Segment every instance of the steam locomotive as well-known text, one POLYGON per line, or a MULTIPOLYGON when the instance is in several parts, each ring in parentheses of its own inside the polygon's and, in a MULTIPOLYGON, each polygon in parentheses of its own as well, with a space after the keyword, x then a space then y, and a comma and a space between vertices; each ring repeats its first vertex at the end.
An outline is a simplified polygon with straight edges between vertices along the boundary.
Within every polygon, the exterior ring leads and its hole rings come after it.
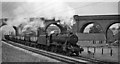
MULTIPOLYGON (((46 50, 51 51, 57 53, 62 53, 66 55, 77 55, 77 56, 83 51, 85 50, 82 48, 78 45, 77 46, 78 39, 77 35, 72 32, 67 30, 67 28, 62 26, 63 25, 58 24, 58 22, 54 21, 46 21, 46 24, 45 29, 39 28, 38 28, 37 32, 38 30, 38 34, 37 36, 29 35, 30 34, 24 35, 16 35, 18 34, 14 35, 5 35, 5 39, 13 41, 17 43, 19 43, 35 47, 46 50), (60 33, 53 33, 48 35, 47 30, 46 32, 47 28, 52 24, 53 24, 59 27, 61 31, 60 33)), ((18 32, 16 28, 17 27, 14 27, 16 31, 16 33, 18 32)))

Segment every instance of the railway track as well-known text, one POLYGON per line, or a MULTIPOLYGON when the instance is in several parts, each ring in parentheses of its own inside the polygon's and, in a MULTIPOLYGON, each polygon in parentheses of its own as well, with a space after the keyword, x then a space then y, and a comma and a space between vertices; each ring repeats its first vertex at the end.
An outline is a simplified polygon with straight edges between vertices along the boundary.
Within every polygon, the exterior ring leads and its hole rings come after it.
POLYGON ((4 41, 15 46, 28 50, 33 52, 39 54, 52 58, 58 60, 67 64, 72 64, 70 63, 75 64, 110 64, 102 61, 91 59, 85 58, 80 56, 78 57, 73 56, 75 57, 66 56, 62 54, 57 53, 59 54, 51 52, 44 50, 32 47, 21 44, 10 41, 4 41))

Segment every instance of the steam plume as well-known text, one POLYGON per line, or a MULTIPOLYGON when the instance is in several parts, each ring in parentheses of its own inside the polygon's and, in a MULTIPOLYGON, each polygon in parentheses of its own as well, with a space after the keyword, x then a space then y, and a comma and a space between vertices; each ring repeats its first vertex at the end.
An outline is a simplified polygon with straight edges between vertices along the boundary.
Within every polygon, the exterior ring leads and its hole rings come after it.
MULTIPOLYGON (((55 20, 60 20, 61 22, 61 24, 66 24, 64 25, 72 26, 75 22, 73 20, 73 16, 75 13, 74 9, 73 9, 66 4, 66 3, 61 0, 50 0, 52 1, 46 0, 48 2, 33 2, 33 0, 28 0, 28 1, 23 3, 23 4, 19 6, 13 11, 15 16, 16 16, 16 18, 12 20, 10 21, 12 22, 8 22, 8 24, 18 26, 23 23, 27 23, 26 24, 23 28, 25 29, 22 31, 26 30, 27 27, 31 27, 32 30, 37 30, 34 28, 43 27, 45 26, 44 21, 42 21, 39 19, 35 19, 34 21, 30 22, 29 23, 29 18, 34 18, 32 17, 36 18, 45 17, 43 18, 50 19, 55 18, 55 20)), ((42 0, 38 0, 40 1, 42 0)))
POLYGON ((52 0, 50 1, 48 0, 48 2, 31 2, 34 0, 31 0, 27 2, 15 9, 14 12, 17 18, 22 18, 20 17, 24 18, 28 17, 26 18, 35 17, 44 17, 48 19, 55 18, 55 19, 59 19, 63 22, 62 23, 66 24, 70 26, 72 26, 74 22, 73 22, 71 18, 72 18, 75 13, 74 9, 73 9, 66 4, 66 3, 61 0, 52 0))

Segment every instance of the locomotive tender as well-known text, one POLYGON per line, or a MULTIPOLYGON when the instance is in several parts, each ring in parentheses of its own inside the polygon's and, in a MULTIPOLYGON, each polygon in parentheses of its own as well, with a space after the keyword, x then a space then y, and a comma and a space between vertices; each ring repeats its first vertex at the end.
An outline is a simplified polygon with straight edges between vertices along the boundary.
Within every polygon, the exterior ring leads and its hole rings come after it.
MULTIPOLYGON (((67 30, 67 28, 60 24, 59 25, 59 21, 51 20, 45 20, 45 23, 46 25, 44 29, 42 28, 38 28, 37 36, 32 35, 32 36, 28 34, 24 35, 16 35, 18 34, 14 35, 5 35, 5 39, 17 42, 18 43, 25 44, 30 46, 34 45, 36 47, 46 50, 51 51, 57 53, 57 52, 62 53, 64 53, 66 55, 74 55, 72 54, 76 55, 80 55, 78 54, 80 53, 85 50, 82 48, 78 45, 77 46, 78 39, 77 35, 73 33, 72 32, 67 30), (47 28, 52 24, 53 24, 59 27, 61 31, 60 33, 56 33, 48 34, 47 32, 47 28)), ((15 29, 17 33, 18 31, 16 30, 16 26, 15 29)))

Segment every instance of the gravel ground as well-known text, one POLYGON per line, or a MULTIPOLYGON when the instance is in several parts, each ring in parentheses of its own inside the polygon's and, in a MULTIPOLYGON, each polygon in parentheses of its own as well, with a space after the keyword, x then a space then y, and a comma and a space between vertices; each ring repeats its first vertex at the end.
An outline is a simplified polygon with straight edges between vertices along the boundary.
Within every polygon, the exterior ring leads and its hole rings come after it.
POLYGON ((60 62, 54 59, 49 58, 41 55, 38 55, 28 51, 23 52, 23 50, 19 50, 15 48, 10 46, 3 43, 2 46, 2 61, 5 62, 60 62))

